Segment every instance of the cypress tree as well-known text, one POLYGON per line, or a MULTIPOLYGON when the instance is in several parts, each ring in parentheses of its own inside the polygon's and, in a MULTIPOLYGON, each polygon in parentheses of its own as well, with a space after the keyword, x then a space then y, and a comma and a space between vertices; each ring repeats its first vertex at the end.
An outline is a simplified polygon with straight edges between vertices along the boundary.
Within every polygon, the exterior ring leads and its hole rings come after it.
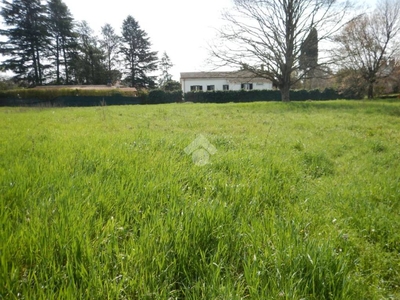
POLYGON ((304 41, 301 46, 301 52, 299 60, 300 65, 300 69, 304 72, 306 78, 314 78, 314 72, 318 65, 318 33, 316 29, 312 28, 304 41))

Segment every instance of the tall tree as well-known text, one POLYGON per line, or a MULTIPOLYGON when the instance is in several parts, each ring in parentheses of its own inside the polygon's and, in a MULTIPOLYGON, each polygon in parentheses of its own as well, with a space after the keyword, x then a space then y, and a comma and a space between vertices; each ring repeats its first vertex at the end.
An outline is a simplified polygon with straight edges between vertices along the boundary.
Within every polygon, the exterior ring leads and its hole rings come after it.
POLYGON ((78 37, 79 44, 78 51, 74 53, 71 65, 74 77, 76 82, 84 84, 106 84, 106 69, 104 52, 98 47, 98 41, 92 30, 86 21, 82 21, 77 28, 78 37))
POLYGON ((61 0, 50 0, 48 3, 49 28, 52 44, 51 50, 56 72, 56 83, 61 85, 61 65, 63 65, 65 77, 65 83, 69 84, 69 66, 70 54, 78 46, 76 41, 77 35, 74 31, 73 17, 65 3, 61 0))
POLYGON ((211 47, 212 52, 221 65, 238 66, 246 69, 257 75, 268 79, 281 90, 282 101, 290 101, 289 92, 292 85, 303 78, 306 73, 299 72, 300 65, 301 49, 310 31, 314 29, 319 33, 317 38, 318 42, 327 38, 341 28, 349 5, 348 1, 344 0, 234 0, 234 5, 232 11, 228 11, 223 15, 227 25, 219 31, 220 35, 219 43, 211 47), (292 76, 297 73, 301 76, 292 76))
POLYGON ((159 67, 161 71, 161 75, 159 79, 159 85, 160 87, 165 85, 168 82, 172 80, 172 75, 170 74, 170 70, 173 66, 173 65, 167 53, 164 51, 159 64, 159 67))
POLYGON ((119 47, 121 43, 121 38, 116 34, 114 29, 111 25, 107 23, 101 28, 102 38, 100 42, 101 47, 105 53, 106 58, 107 70, 108 81, 111 82, 119 79, 118 72, 115 68, 118 62, 119 47))
POLYGON ((46 23, 47 22, 45 6, 41 4, 41 0, 15 0, 11 2, 3 0, 3 7, 1 14, 8 29, 0 30, 0 35, 5 36, 7 41, 1 42, 0 53, 8 57, 1 65, 4 69, 13 71, 16 74, 14 78, 17 80, 26 80, 29 84, 36 85, 41 85, 44 80, 44 72, 45 66, 43 63, 43 55, 48 45, 48 35, 46 23))
POLYGON ((400 37, 400 0, 383 0, 378 2, 377 8, 370 14, 365 14, 349 23, 335 39, 338 45, 334 52, 337 58, 337 62, 345 68, 350 69, 354 72, 358 72, 366 82, 368 87, 367 92, 368 98, 374 98, 374 85, 378 79, 386 77, 390 75, 394 69, 394 64, 390 63, 400 54, 400 45, 398 41, 400 37))
POLYGON ((156 70, 157 66, 157 52, 151 51, 151 44, 146 32, 140 28, 139 24, 132 16, 128 16, 123 22, 122 31, 122 42, 121 51, 124 56, 125 65, 127 70, 127 76, 126 80, 129 81, 130 85, 137 88, 146 87, 153 87, 155 84, 154 77, 148 75, 148 73, 156 70))

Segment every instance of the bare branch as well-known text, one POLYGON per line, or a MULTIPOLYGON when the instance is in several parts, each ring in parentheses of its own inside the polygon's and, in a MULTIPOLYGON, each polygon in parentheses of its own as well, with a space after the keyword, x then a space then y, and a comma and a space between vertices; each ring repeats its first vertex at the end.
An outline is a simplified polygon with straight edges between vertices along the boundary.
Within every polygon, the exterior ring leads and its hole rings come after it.
MULTIPOLYGON (((219 39, 210 49, 217 65, 224 66, 234 66, 249 70, 255 74, 271 80, 275 86, 281 90, 283 101, 289 101, 289 91, 292 85, 310 74, 301 71, 299 61, 302 54, 302 46, 311 30, 318 30, 318 37, 316 43, 326 40, 341 29, 348 19, 348 11, 351 7, 349 1, 339 0, 234 0, 234 8, 223 15, 226 25, 218 31, 219 39)), ((324 58, 319 65, 313 67, 320 67, 328 61, 324 58)))
POLYGON ((368 86, 368 97, 373 99, 374 93, 374 84, 379 78, 383 78, 389 76, 394 68, 392 68, 394 60, 400 53, 400 45, 398 41, 400 34, 400 0, 382 0, 378 2, 376 10, 351 21, 335 38, 338 47, 332 51, 343 69, 351 69, 359 74, 366 82, 368 86))

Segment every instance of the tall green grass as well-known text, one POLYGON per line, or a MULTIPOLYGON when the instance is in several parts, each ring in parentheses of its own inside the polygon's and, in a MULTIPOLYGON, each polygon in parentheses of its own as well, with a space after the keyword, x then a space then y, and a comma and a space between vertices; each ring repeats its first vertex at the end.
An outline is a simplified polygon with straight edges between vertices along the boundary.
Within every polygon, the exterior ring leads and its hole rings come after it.
POLYGON ((400 103, 392 101, 362 102, 328 102, 227 104, 223 105, 179 104, 170 105, 79 108, 0 108, 0 298, 9 299, 363 299, 396 299, 400 297, 400 222, 399 209, 400 185, 400 103), (218 149, 210 158, 210 163, 202 167, 196 166, 184 150, 201 133, 218 149))

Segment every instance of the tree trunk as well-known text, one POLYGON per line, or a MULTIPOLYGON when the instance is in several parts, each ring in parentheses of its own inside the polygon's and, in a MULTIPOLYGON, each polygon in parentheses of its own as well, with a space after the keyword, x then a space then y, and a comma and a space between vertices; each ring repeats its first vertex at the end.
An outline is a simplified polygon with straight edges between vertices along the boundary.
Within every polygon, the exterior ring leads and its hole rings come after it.
POLYGON ((135 76, 135 65, 133 61, 131 64, 131 83, 132 87, 136 87, 135 76))
POLYGON ((34 84, 37 85, 38 85, 39 79, 38 69, 38 65, 36 56, 36 52, 33 44, 31 44, 31 48, 33 64, 35 77, 34 80, 34 84))
POLYGON ((56 81, 58 86, 60 83, 60 48, 59 39, 60 38, 56 37, 56 74, 57 79, 56 81))
POLYGON ((68 69, 67 56, 65 42, 66 41, 62 40, 62 46, 63 56, 65 72, 65 78, 66 76, 65 83, 68 84, 69 84, 69 73, 68 69))
POLYGON ((284 83, 284 84, 280 89, 281 94, 281 98, 282 102, 290 102, 290 85, 288 83, 284 83))
POLYGON ((108 67, 109 75, 111 78, 111 54, 109 51, 108 56, 108 67))
POLYGON ((369 82, 368 85, 368 99, 373 99, 374 97, 374 84, 373 82, 369 82))
POLYGON ((42 68, 40 60, 40 55, 39 50, 37 45, 36 52, 37 63, 39 78, 39 85, 42 85, 43 81, 42 70, 42 68))

